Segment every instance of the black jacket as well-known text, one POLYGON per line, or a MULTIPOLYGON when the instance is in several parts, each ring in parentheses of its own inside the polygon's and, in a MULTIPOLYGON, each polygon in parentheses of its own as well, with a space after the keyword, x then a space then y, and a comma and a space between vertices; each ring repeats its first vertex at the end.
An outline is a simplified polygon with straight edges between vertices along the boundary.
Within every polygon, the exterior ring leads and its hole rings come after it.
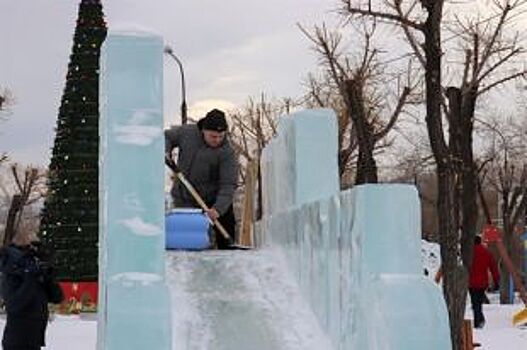
POLYGON ((45 345, 45 331, 48 319, 48 302, 59 303, 63 300, 63 295, 59 285, 55 281, 50 268, 47 263, 33 246, 20 247, 11 245, 2 249, 0 260, 0 266, 2 274, 1 290, 6 310, 7 318, 3 336, 2 345, 10 347, 36 347, 45 345))

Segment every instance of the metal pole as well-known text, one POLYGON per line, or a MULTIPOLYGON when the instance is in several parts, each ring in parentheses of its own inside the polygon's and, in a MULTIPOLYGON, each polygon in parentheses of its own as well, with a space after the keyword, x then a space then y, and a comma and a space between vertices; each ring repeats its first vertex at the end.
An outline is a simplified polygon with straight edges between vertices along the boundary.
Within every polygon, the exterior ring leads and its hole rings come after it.
POLYGON ((175 60, 179 68, 181 77, 181 86, 182 98, 181 105, 180 110, 181 108, 181 114, 182 124, 186 124, 188 119, 187 116, 186 92, 185 79, 185 78, 183 66, 181 61, 174 53, 171 47, 167 45, 168 46, 165 46, 164 52, 166 53, 175 60))

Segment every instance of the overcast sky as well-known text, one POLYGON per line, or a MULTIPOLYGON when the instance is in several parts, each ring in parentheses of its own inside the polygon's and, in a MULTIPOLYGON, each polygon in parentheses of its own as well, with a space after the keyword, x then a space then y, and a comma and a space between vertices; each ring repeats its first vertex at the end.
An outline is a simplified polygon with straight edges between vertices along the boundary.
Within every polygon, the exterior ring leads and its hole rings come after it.
MULTIPOLYGON (((308 26, 329 17, 337 1, 329 0, 117 0, 105 0, 103 4, 108 25, 127 23, 152 29, 161 34, 183 62, 187 81, 187 96, 191 117, 200 117, 203 112, 214 106, 226 108, 244 103, 248 96, 258 96, 262 91, 273 97, 300 96, 302 79, 316 66, 316 60, 307 41, 295 25, 298 21, 308 26)), ((0 0, 0 88, 8 87, 17 99, 8 120, 0 122, 0 152, 7 151, 14 161, 47 166, 53 142, 55 125, 71 48, 79 0, 0 0)), ((166 58, 165 63, 165 120, 171 124, 179 113, 180 93, 179 73, 174 62, 166 58)))

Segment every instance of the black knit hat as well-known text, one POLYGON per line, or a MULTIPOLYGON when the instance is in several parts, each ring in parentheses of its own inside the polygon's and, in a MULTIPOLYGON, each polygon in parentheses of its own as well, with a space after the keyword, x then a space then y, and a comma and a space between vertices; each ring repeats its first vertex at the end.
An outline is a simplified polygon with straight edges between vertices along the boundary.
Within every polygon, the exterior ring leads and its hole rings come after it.
POLYGON ((223 132, 227 130, 228 126, 225 115, 223 111, 217 109, 213 109, 207 113, 205 117, 199 120, 197 124, 200 130, 210 130, 219 132, 223 132))

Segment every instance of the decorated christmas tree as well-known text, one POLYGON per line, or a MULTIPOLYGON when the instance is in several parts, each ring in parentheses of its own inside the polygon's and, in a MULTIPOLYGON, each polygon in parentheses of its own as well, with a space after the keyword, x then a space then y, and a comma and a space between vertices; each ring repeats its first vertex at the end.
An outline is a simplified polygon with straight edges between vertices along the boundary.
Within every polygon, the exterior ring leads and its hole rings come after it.
POLYGON ((100 0, 82 0, 80 4, 66 81, 59 111, 54 144, 49 169, 48 192, 41 215, 40 237, 45 246, 53 250, 58 280, 65 281, 95 281, 98 275, 98 137, 99 112, 98 108, 100 47, 105 38, 107 31, 100 0))

